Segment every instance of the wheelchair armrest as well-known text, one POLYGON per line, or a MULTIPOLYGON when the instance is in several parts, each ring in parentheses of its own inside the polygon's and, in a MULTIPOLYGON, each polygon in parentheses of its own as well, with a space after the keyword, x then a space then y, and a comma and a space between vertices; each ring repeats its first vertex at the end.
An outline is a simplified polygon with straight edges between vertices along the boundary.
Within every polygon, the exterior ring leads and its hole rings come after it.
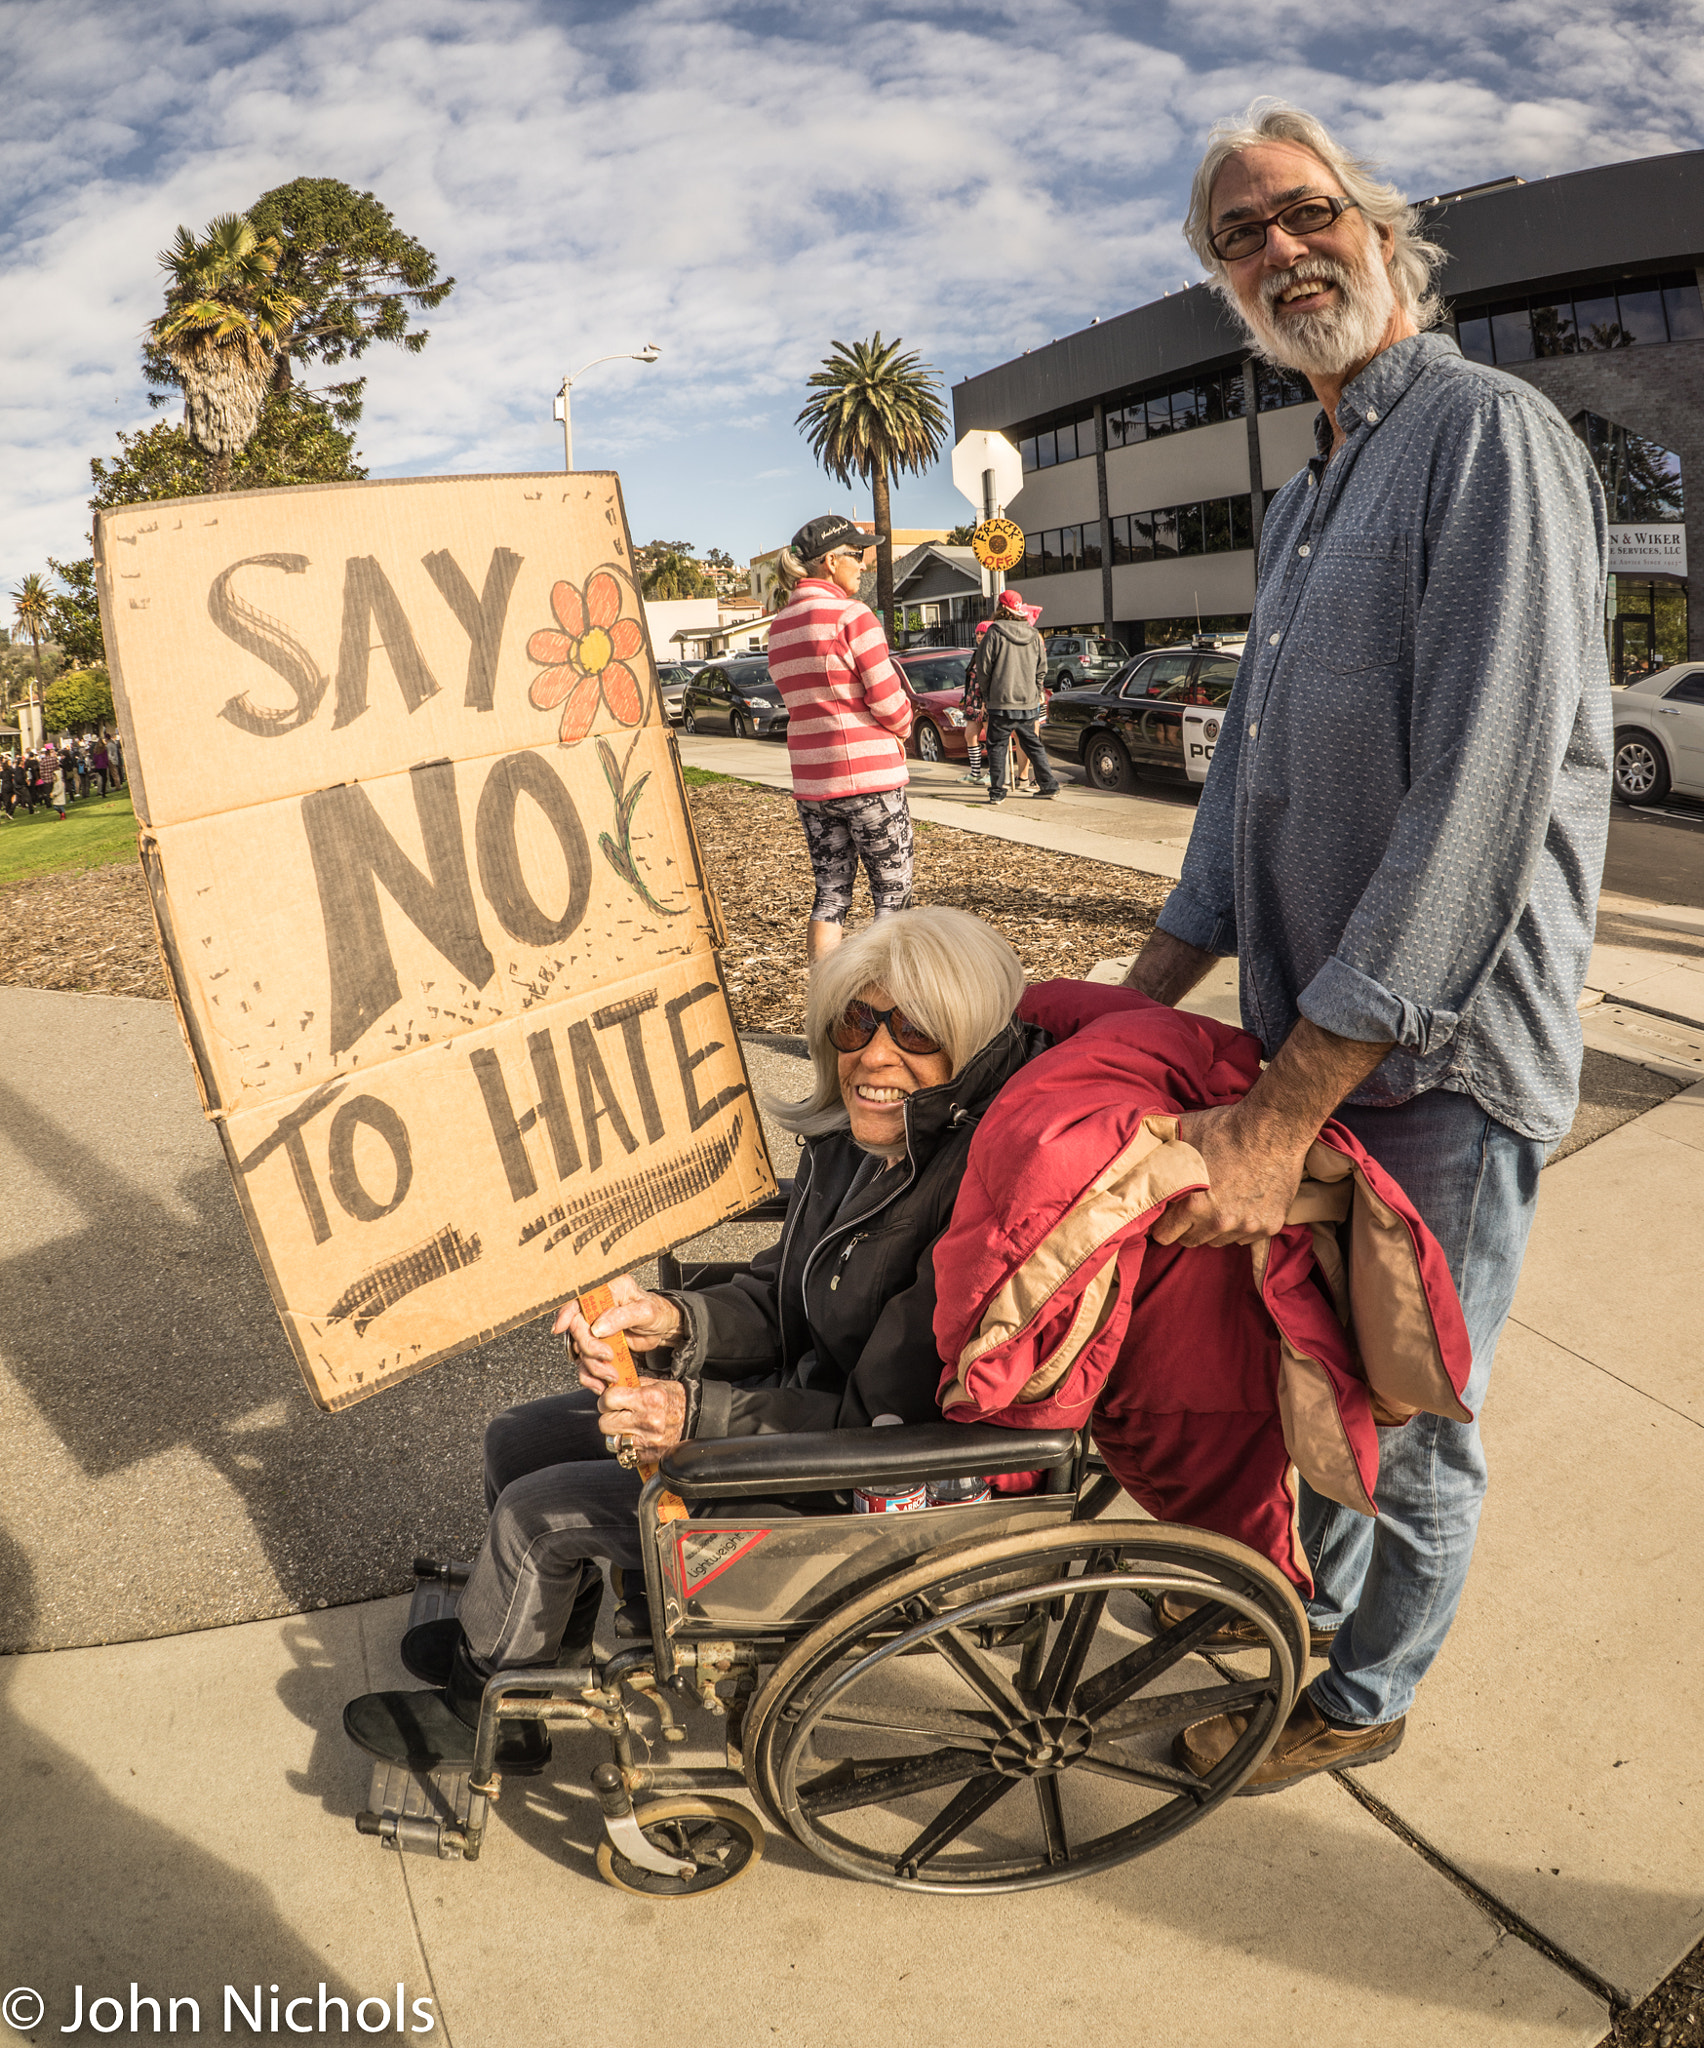
POLYGON ((943 1424, 752 1436, 680 1443, 663 1457, 658 1470, 682 1500, 767 1497, 802 1491, 840 1490, 858 1486, 913 1486, 929 1480, 1053 1469, 1070 1464, 1079 1450, 1077 1434, 1067 1429, 1019 1430, 995 1426, 943 1424))

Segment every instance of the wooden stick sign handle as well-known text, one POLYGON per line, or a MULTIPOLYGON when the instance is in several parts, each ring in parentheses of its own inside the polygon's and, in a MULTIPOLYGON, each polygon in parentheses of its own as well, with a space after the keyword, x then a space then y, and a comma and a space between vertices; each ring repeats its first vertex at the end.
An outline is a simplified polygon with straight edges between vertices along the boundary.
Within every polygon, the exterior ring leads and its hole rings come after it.
MULTIPOLYGON (((604 1339, 613 1349, 618 1384, 624 1387, 639 1387, 640 1378, 624 1333, 617 1331, 604 1339)), ((580 1294, 577 1298, 580 1311, 589 1326, 615 1304, 611 1288, 605 1285, 580 1294)), ((683 1503, 671 1492, 663 1495, 658 1504, 658 1519, 665 1522, 686 1519, 688 1515, 683 1503)), ((648 1481, 656 1474, 656 1463, 640 1460, 637 1468, 643 1480, 648 1481)))

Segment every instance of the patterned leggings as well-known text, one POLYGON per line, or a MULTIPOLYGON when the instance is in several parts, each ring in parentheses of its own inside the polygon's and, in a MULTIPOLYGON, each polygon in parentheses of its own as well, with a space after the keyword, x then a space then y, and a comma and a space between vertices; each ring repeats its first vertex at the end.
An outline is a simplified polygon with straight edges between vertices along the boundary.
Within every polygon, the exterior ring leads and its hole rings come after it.
POLYGON ((842 924, 850 907, 860 858, 868 877, 877 918, 904 909, 910 904, 913 875, 913 836, 906 791, 899 789, 825 800, 796 800, 816 885, 811 921, 842 924))

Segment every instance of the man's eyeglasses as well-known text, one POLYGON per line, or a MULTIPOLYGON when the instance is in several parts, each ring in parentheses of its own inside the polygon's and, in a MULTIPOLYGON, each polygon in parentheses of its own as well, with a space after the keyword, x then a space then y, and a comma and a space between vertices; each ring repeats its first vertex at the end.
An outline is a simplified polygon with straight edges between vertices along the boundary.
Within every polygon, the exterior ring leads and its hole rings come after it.
POLYGON ((1211 248, 1222 262, 1235 262, 1251 256, 1266 246, 1270 226, 1281 225, 1287 234, 1300 238, 1320 233, 1332 227, 1344 211, 1359 208, 1361 203, 1343 196, 1321 195, 1298 200, 1271 217, 1261 220, 1239 221, 1218 231, 1209 238, 1211 248))
POLYGON ((894 1044, 904 1052, 920 1056, 936 1054, 943 1050, 939 1042, 897 1008, 878 1010, 859 999, 851 1002, 829 1031, 830 1041, 839 1052, 849 1053, 862 1049, 871 1042, 878 1028, 885 1025, 894 1044))

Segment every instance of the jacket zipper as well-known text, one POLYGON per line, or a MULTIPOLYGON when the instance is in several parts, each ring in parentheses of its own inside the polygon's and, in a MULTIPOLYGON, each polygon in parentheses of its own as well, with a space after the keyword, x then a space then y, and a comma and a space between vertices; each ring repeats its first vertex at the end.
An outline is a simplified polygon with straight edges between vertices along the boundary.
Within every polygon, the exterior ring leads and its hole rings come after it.
POLYGON ((870 1233, 858 1232, 849 1239, 840 1251, 836 1264, 836 1269, 830 1281, 830 1291, 836 1291, 840 1283, 841 1271, 854 1250, 870 1233))

